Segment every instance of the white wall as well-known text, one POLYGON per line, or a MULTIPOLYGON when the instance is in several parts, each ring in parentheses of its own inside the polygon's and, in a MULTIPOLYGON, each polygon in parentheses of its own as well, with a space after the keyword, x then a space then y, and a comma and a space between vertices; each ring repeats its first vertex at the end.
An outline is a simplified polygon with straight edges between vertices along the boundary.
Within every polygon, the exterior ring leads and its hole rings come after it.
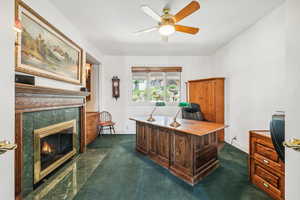
MULTIPOLYGON (((288 0, 287 7, 287 61, 286 88, 287 92, 286 99, 287 106, 286 121, 286 140, 293 138, 300 138, 299 127, 300 119, 299 121, 300 106, 299 108, 300 96, 300 58, 299 54, 300 50, 300 25, 300 0, 288 0)), ((286 160, 285 167, 286 177, 286 187, 285 191, 287 200, 299 200, 299 185, 300 175, 299 171, 300 161, 300 153, 290 149, 286 148, 286 160)))
MULTIPOLYGON (((76 29, 72 24, 57 8, 53 6, 49 0, 23 0, 23 1, 53 25, 59 30, 76 43, 82 48, 94 57, 100 62, 102 58, 102 54, 96 48, 96 47, 87 42, 87 40, 81 35, 80 30, 76 29)), ((65 89, 78 90, 81 86, 76 85, 44 78, 36 77, 36 85, 65 89)))
MULTIPOLYGON (((14 1, 10 0, 2 0, 0 3, 0 25, 1 29, 0 34, 0 53, 1 57, 0 62, 0 86, 1 90, 0 107, 0 141, 5 140, 9 141, 14 142, 14 85, 14 33, 12 28, 14 23, 14 1)), ((12 200, 14 199, 14 151, 11 151, 5 154, 0 155, 0 193, 1 199, 12 200)))
MULTIPOLYGON (((185 82, 188 80, 211 77, 211 61, 210 57, 191 57, 187 56, 183 57, 177 56, 172 57, 162 56, 105 56, 103 60, 102 77, 102 108, 112 113, 114 122, 117 122, 116 128, 118 133, 134 133, 135 129, 134 124, 128 120, 129 117, 144 116, 151 112, 154 106, 138 106, 131 103, 131 66, 179 66, 183 67, 182 77, 181 75, 182 84, 181 88, 182 100, 185 100, 185 82), (117 76, 121 79, 120 97, 117 101, 112 98, 111 80, 113 76, 117 76)), ((156 114, 162 114, 172 116, 176 113, 178 107, 168 106, 157 110, 156 114)))
POLYGON ((269 122, 274 111, 280 110, 284 110, 284 93, 285 63, 285 5, 281 5, 271 13, 259 21, 224 47, 218 50, 214 56, 214 76, 226 76, 225 91, 226 106, 225 117, 226 124, 231 125, 225 132, 226 141, 229 143, 232 137, 237 136, 238 140, 235 145, 245 151, 248 151, 248 131, 252 129, 269 129, 269 122))

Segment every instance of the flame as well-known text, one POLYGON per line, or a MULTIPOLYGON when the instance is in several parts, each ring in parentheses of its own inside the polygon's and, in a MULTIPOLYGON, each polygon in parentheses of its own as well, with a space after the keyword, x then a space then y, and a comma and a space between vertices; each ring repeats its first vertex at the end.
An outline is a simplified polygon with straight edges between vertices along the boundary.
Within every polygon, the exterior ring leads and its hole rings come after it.
POLYGON ((42 149, 42 153, 49 154, 53 152, 53 150, 51 146, 51 145, 46 142, 43 142, 42 149))

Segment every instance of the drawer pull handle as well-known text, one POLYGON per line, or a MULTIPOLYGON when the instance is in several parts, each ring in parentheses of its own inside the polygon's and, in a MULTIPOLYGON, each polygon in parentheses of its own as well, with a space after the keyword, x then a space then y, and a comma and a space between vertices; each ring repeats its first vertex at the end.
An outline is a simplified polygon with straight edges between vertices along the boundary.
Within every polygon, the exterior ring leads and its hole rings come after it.
POLYGON ((263 161, 265 164, 269 164, 269 161, 264 159, 263 161))
POLYGON ((265 183, 262 184, 267 188, 269 188, 269 184, 265 183))

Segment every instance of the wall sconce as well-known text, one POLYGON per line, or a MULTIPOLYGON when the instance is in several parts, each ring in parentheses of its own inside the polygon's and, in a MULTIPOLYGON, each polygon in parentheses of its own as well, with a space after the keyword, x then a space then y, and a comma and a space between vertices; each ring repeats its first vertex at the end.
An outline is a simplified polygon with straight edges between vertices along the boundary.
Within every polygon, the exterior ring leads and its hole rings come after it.
POLYGON ((18 34, 21 34, 23 28, 21 22, 17 17, 15 20, 15 22, 13 28, 13 29, 15 32, 15 45, 18 46, 19 44, 19 39, 20 35, 18 34))
POLYGON ((116 101, 120 96, 120 80, 117 76, 113 76, 112 81, 112 95, 114 99, 115 97, 116 101))
POLYGON ((15 23, 13 28, 15 32, 20 33, 22 32, 22 25, 19 19, 15 19, 15 23))

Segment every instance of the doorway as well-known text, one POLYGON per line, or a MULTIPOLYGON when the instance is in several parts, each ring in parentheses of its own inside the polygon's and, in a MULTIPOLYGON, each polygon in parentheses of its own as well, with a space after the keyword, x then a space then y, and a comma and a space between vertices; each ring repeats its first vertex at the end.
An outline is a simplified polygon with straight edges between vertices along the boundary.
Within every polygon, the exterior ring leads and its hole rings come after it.
POLYGON ((100 77, 101 69, 100 71, 101 63, 95 59, 89 54, 87 52, 86 57, 86 87, 89 93, 91 94, 86 98, 86 111, 89 112, 99 112, 100 110, 100 77))

